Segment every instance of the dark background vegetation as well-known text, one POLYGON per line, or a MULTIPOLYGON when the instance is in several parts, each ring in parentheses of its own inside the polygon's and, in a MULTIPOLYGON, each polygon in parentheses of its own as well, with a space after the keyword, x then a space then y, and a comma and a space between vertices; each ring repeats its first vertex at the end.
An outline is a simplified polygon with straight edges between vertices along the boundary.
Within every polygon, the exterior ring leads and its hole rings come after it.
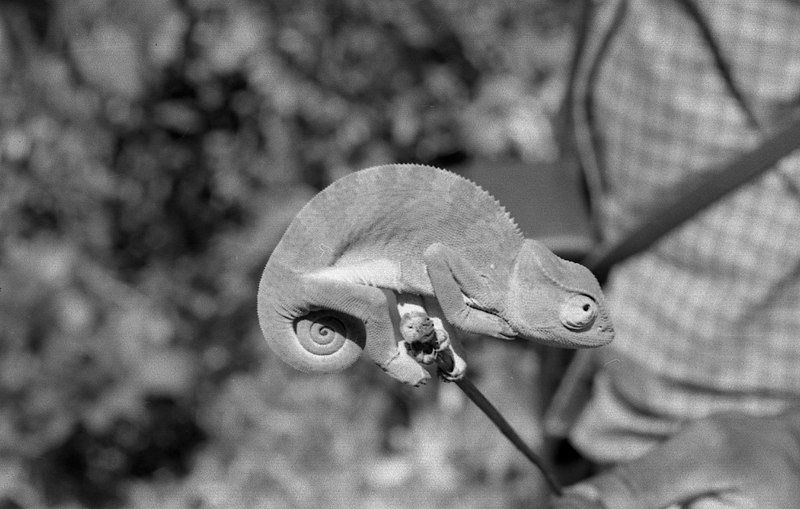
MULTIPOLYGON (((270 354, 258 329, 254 300, 261 269, 292 215, 321 187, 352 170, 387 162, 419 162, 452 168, 508 156, 536 168, 557 156, 551 123, 563 91, 573 33, 574 1, 392 0, 19 0, 0 2, 0 450, 0 508, 77 507, 185 508, 310 507, 524 507, 541 495, 540 477, 452 385, 433 383, 421 390, 402 389, 366 361, 339 375, 316 377, 295 372, 270 354)), ((486 341, 468 345, 473 379, 534 444, 542 440, 535 419, 538 402, 532 387, 537 364, 533 353, 486 341)))

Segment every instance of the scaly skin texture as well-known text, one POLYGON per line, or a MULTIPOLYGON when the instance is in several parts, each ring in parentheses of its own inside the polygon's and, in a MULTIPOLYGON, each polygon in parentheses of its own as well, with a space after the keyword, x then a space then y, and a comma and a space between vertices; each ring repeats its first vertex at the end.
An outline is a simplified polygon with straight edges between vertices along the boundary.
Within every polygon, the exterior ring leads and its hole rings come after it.
POLYGON ((509 215, 491 196, 474 183, 446 170, 416 165, 387 165, 359 171, 335 182, 312 199, 295 217, 268 261, 259 286, 258 309, 262 331, 272 349, 293 367, 310 372, 335 372, 350 366, 364 350, 384 371, 406 384, 417 385, 428 379, 428 373, 397 345, 397 332, 391 321, 387 292, 436 297, 448 321, 461 330, 504 339, 522 338, 562 347, 591 347, 604 345, 613 339, 613 331, 599 284, 585 267, 558 258, 538 242, 523 237, 509 215))

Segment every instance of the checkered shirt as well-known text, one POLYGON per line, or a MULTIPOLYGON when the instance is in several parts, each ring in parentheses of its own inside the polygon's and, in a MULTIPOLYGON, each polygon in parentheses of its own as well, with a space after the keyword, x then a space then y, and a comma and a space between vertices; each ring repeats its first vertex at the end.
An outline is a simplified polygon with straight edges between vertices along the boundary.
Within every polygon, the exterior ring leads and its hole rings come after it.
MULTIPOLYGON (((795 153, 754 183, 748 184, 659 241, 652 249, 621 264, 611 273, 606 289, 617 335, 611 346, 593 352, 596 367, 593 394, 571 429, 571 441, 588 457, 603 463, 630 460, 676 431, 682 421, 729 409, 768 416, 800 401, 800 153, 795 153)), ((730 66, 732 75, 761 125, 753 127, 723 81, 696 21, 674 0, 595 1, 595 15, 577 75, 574 116, 579 134, 579 153, 585 167, 603 235, 614 240, 637 225, 655 205, 672 196, 677 186, 696 173, 721 165, 753 147, 800 112, 800 3, 782 0, 695 0, 730 66)))

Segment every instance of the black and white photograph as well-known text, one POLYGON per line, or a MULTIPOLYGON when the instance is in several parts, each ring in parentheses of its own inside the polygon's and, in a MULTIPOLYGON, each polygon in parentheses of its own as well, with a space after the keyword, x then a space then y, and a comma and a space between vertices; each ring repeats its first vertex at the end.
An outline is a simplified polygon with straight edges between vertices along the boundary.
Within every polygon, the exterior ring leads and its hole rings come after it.
POLYGON ((800 503, 800 1, 780 0, 0 0, 0 509, 798 509, 800 503))

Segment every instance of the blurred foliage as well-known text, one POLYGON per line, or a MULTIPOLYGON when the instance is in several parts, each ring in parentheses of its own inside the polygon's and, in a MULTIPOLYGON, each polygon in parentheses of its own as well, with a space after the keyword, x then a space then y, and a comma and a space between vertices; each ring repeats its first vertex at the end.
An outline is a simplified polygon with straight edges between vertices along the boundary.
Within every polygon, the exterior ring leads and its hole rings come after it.
MULTIPOLYGON (((0 3, 0 381, 0 507, 512 507, 536 500, 538 477, 453 387, 436 384, 416 392, 397 387, 365 362, 343 374, 318 378, 292 372, 266 350, 255 317, 255 294, 260 271, 291 217, 318 189, 346 172, 378 163, 410 161, 449 166, 478 158, 511 155, 536 164, 557 154, 549 122, 560 100, 572 37, 570 26, 575 1, 552 1, 232 0, 17 0, 0 3)), ((478 342, 469 347, 479 384, 534 442, 538 436, 532 418, 536 403, 528 390, 535 358, 478 342)))

